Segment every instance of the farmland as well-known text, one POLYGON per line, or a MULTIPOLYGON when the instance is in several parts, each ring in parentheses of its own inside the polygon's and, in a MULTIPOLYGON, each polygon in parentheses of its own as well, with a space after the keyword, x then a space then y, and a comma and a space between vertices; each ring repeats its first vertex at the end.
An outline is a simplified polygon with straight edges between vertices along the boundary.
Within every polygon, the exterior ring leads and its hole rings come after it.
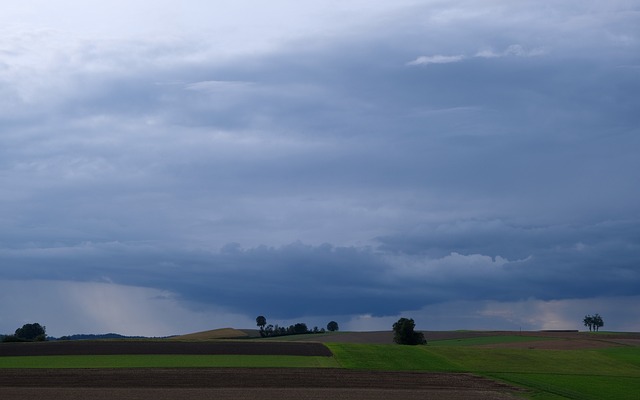
POLYGON ((524 398, 547 399, 573 399, 634 398, 640 390, 640 334, 620 334, 477 332, 427 332, 428 346, 403 346, 388 344, 389 333, 340 333, 305 337, 318 341, 310 344, 301 337, 292 337, 285 341, 261 340, 180 340, 16 343, 0 345, 0 396, 4 399, 17 399, 33 395, 42 399, 89 398, 174 399, 208 397, 242 399, 259 395, 286 399, 303 397, 313 399, 331 396, 349 399, 383 399, 401 391, 406 399, 433 397, 445 399, 505 399, 524 398))

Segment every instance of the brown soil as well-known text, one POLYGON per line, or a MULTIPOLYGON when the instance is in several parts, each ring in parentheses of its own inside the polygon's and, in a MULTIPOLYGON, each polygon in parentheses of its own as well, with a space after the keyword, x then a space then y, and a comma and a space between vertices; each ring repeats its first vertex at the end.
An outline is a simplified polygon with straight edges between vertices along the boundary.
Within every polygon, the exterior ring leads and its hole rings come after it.
POLYGON ((483 345, 478 347, 493 348, 524 348, 531 349, 554 350, 569 350, 596 349, 606 347, 611 347, 620 346, 620 344, 609 341, 573 339, 559 339, 557 340, 531 341, 529 342, 505 343, 483 345))
POLYGON ((132 369, 6 369, 0 375, 0 397, 5 400, 33 398, 58 400, 87 398, 98 399, 188 399, 193 398, 246 399, 260 397, 287 399, 314 399, 337 398, 350 400, 363 399, 386 399, 399 396, 406 399, 438 398, 455 400, 476 399, 515 399, 516 390, 508 385, 470 374, 357 371, 337 369, 284 368, 280 369, 240 368, 183 368, 175 369, 153 368, 132 369))
POLYGON ((522 348, 552 350, 567 350, 594 349, 610 347, 631 346, 636 346, 640 345, 640 334, 632 333, 597 334, 586 332, 505 332, 501 334, 514 335, 520 335, 524 337, 530 337, 534 340, 512 343, 503 343, 487 345, 481 347, 498 348, 522 348), (535 340, 535 338, 543 338, 547 340, 535 340))

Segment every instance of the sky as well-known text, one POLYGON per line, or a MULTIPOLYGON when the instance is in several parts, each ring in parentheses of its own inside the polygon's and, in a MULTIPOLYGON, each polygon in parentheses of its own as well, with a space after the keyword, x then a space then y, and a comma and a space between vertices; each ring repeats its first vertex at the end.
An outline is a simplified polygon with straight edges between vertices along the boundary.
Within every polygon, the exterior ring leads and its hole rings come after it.
POLYGON ((584 315, 600 313, 608 330, 640 332, 640 0, 486 1, 458 0, 341 1, 69 0, 0 1, 0 333, 11 333, 27 322, 45 325, 50 336, 113 332, 130 335, 163 336, 225 327, 254 328, 258 314, 281 326, 301 322, 320 327, 335 319, 343 330, 388 330, 399 317, 413 318, 422 330, 473 329, 581 329, 584 315))

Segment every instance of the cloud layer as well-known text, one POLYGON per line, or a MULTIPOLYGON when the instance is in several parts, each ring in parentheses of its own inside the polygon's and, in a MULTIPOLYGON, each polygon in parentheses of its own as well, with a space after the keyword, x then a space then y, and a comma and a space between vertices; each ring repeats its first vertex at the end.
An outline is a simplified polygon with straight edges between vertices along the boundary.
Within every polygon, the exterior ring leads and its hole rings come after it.
MULTIPOLYGON (((577 323, 601 304, 621 304, 640 295, 640 247, 639 116, 639 15, 633 2, 570 2, 541 9, 538 2, 485 2, 482 7, 469 2, 413 1, 393 3, 336 2, 330 11, 317 1, 304 8, 287 1, 276 2, 258 19, 262 5, 246 1, 223 11, 193 0, 174 17, 177 3, 168 0, 154 8, 155 20, 134 12, 138 6, 119 3, 99 15, 77 11, 59 19, 30 7, 9 7, 0 41, 0 260, 0 282, 24 285, 100 285, 106 300, 164 293, 189 319, 148 323, 140 330, 181 331, 185 325, 201 328, 200 318, 208 312, 242 324, 261 314, 282 320, 340 318, 356 327, 408 313, 416 317, 459 310, 461 315, 483 315, 474 304, 491 304, 495 323, 510 323, 504 314, 568 303, 577 323), (128 9, 128 23, 109 27, 109 21, 128 9), (221 25, 206 23, 205 15, 215 16, 221 25)), ((96 304, 93 313, 98 329, 124 332, 130 318, 112 319, 96 304)), ((13 331, 35 306, 23 303, 11 317, 0 318, 0 331, 13 331)), ((41 322, 64 335, 74 322, 59 314, 54 322, 41 322)), ((453 329, 478 327, 469 317, 469 326, 437 325, 453 329)), ((640 329, 619 318, 615 327, 640 329)), ((529 328, 549 327, 536 319, 529 328)))

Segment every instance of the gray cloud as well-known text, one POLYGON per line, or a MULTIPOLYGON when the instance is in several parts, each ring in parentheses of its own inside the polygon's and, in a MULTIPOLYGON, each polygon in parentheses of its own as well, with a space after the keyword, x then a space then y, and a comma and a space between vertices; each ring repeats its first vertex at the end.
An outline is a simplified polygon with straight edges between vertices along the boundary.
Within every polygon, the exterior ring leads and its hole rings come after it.
POLYGON ((106 281, 125 285, 154 287, 179 295, 183 300, 197 304, 215 304, 241 314, 250 314, 259 308, 273 317, 290 319, 303 315, 395 315, 416 306, 458 301, 487 300, 512 302, 530 298, 548 300, 589 298, 593 296, 634 296, 640 277, 634 262, 638 256, 638 247, 629 239, 638 233, 634 223, 613 223, 603 226, 575 230, 564 227, 533 228, 527 229, 498 225, 488 235, 484 224, 472 224, 462 229, 439 227, 430 233, 438 237, 428 242, 426 232, 419 236, 426 241, 417 247, 435 255, 390 252, 382 248, 337 247, 329 245, 312 246, 296 243, 280 247, 243 248, 235 243, 214 252, 161 249, 142 244, 136 245, 117 243, 87 243, 69 248, 27 249, 4 251, 2 256, 4 265, 19 264, 22 268, 3 271, 4 279, 76 279, 82 281, 106 281), (512 243, 529 242, 527 257, 518 258, 499 255, 512 250, 512 243), (456 243, 467 243, 467 248, 456 248, 456 243), (436 256, 434 250, 440 249, 442 254, 436 256))
POLYGON ((0 183, 4 189, 0 195, 0 278, 104 282, 169 291, 192 307, 220 306, 249 316, 255 312, 257 294, 264 312, 283 318, 319 315, 393 315, 424 306, 459 301, 499 301, 579 299, 637 295, 639 166, 638 140, 638 16, 621 3, 602 5, 580 2, 547 13, 532 1, 511 5, 493 1, 481 9, 467 3, 427 2, 392 10, 383 17, 331 33, 306 32, 257 51, 224 52, 206 36, 94 39, 53 31, 15 31, 0 42, 0 183))

